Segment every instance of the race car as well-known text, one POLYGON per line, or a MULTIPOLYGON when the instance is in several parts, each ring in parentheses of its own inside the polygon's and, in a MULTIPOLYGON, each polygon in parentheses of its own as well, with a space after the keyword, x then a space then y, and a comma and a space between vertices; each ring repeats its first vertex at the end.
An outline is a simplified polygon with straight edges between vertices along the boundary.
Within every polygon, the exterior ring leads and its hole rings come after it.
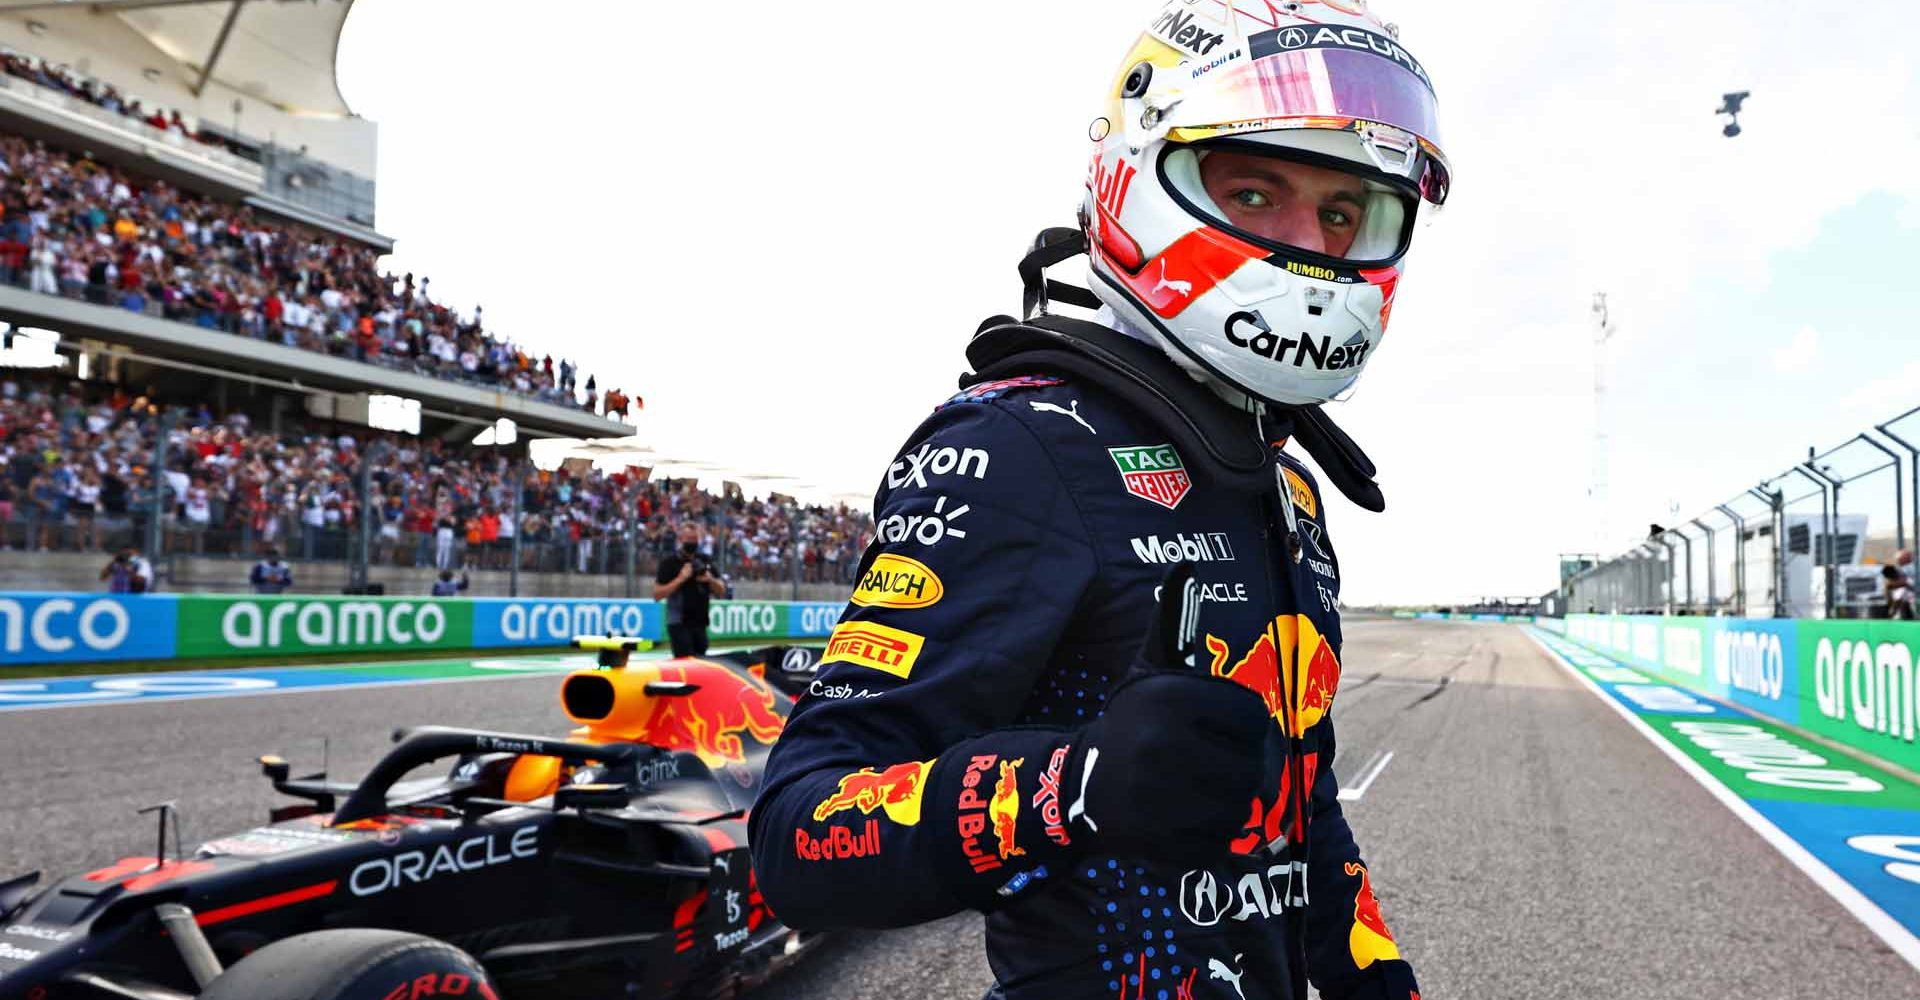
POLYGON ((628 664, 641 640, 593 636, 575 644, 599 653, 600 668, 571 672, 561 684, 561 707, 578 727, 566 739, 428 726, 396 731, 392 750, 357 783, 333 782, 323 773, 297 777, 278 756, 259 759, 274 789, 299 801, 272 810, 269 824, 210 840, 190 854, 167 850, 169 808, 158 809, 159 848, 39 888, 39 872, 0 882, 0 1000, 416 1000, 433 995, 487 999, 718 997, 755 984, 808 949, 815 939, 783 927, 761 902, 750 867, 745 816, 761 783, 764 760, 794 700, 812 680, 818 651, 798 646, 628 664), (439 774, 409 780, 409 771, 448 761, 439 774))

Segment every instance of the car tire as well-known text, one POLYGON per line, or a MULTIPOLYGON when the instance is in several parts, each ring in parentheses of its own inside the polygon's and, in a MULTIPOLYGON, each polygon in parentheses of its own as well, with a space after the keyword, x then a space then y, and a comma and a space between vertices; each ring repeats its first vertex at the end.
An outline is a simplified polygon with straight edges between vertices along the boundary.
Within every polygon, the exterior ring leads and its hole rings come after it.
POLYGON ((475 1000, 500 1000, 480 963, 459 949, 429 937, 382 929, 335 929, 297 935, 260 948, 215 978, 200 995, 199 1000, 409 1000, 416 997, 466 997, 475 1000))

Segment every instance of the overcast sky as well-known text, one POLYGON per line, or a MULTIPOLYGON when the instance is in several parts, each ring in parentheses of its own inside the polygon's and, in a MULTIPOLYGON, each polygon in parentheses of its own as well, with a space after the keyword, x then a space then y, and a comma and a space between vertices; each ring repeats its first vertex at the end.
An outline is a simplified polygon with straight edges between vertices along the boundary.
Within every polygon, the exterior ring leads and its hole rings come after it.
MULTIPOLYGON (((1920 254, 1920 67, 1908 43, 1920 30, 1912 0, 1464 4, 1406 0, 1377 5, 1436 80, 1456 182, 1451 203, 1417 236, 1388 337, 1354 396, 1331 411, 1377 460, 1390 509, 1376 516, 1334 500, 1330 517, 1350 603, 1449 601, 1551 589, 1557 552, 1626 547, 1652 522, 1702 511, 1805 456, 1920 403, 1920 335, 1907 296, 1920 254), (1618 331, 1609 349, 1607 534, 1593 504, 1593 292, 1607 290, 1618 331), (1724 138, 1714 108, 1730 89, 1752 90, 1738 139, 1724 138)), ((390 266, 432 275, 435 296, 464 309, 479 301, 496 331, 569 355, 648 402, 640 432, 664 446, 869 495, 898 444, 953 387, 966 341, 981 317, 1019 308, 1015 258, 1037 228, 1071 223, 1086 168, 1086 128, 1119 60, 1159 7, 1153 0, 977 0, 973 4, 802 5, 756 0, 695 8, 645 4, 358 0, 338 53, 342 90, 355 111, 380 123, 379 228, 400 241, 390 266)), ((1890 479, 1881 473, 1849 499, 1890 532, 1890 479)))

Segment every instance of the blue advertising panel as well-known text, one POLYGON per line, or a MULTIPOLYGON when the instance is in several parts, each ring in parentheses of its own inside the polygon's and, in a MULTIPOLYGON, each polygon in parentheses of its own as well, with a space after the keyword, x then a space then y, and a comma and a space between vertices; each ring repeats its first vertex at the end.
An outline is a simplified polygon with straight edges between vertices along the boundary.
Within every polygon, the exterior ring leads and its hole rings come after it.
POLYGON ((90 593, 13 593, 0 596, 0 665, 172 658, 176 653, 178 607, 175 595, 121 595, 90 593))
POLYGON ((792 638, 816 638, 829 636, 846 606, 842 603, 814 602, 798 602, 789 606, 789 621, 792 638))
POLYGON ((474 598, 473 643, 475 648, 565 646, 576 636, 613 634, 659 640, 665 638, 664 619, 659 603, 651 600, 532 599, 474 598))
POLYGON ((1799 631, 1796 621, 1728 618, 1713 621, 1711 664, 1712 693, 1779 720, 1799 725, 1796 640, 1799 631))

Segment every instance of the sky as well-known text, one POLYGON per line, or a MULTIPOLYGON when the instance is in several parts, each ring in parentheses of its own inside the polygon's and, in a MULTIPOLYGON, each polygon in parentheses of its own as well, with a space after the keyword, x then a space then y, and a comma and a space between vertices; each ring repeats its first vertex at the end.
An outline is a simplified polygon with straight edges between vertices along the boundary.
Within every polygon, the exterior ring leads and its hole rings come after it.
MULTIPOLYGON (((1442 603, 1551 590, 1560 552, 1625 550, 1654 522, 1684 520, 1920 401, 1920 329, 1902 295, 1920 258, 1920 58, 1904 43, 1920 30, 1920 7, 1909 0, 1501 4, 1497 9, 1425 0, 1374 3, 1436 81, 1455 184, 1450 202, 1418 231, 1387 338, 1352 397, 1328 409, 1376 460, 1389 510, 1371 515, 1333 497, 1328 514, 1349 604, 1442 603), (1605 504, 1595 503, 1594 294, 1603 290, 1615 331, 1605 350, 1605 504), (1739 138, 1724 138, 1715 110, 1727 90, 1750 90, 1739 138)), ((1121 58, 1161 6, 1152 0, 836 6, 759 1, 699 6, 357 0, 339 47, 339 84, 353 109, 379 123, 378 225, 399 242, 389 267, 432 275, 436 297, 463 309, 480 302, 495 331, 570 356, 647 401, 638 433, 661 446, 869 497, 899 443, 953 389, 967 339, 984 316, 1018 311, 1017 256, 1040 227, 1073 224, 1090 149, 1085 134, 1121 58)), ((1847 494, 1889 532, 1891 475, 1882 472, 1847 494)))

